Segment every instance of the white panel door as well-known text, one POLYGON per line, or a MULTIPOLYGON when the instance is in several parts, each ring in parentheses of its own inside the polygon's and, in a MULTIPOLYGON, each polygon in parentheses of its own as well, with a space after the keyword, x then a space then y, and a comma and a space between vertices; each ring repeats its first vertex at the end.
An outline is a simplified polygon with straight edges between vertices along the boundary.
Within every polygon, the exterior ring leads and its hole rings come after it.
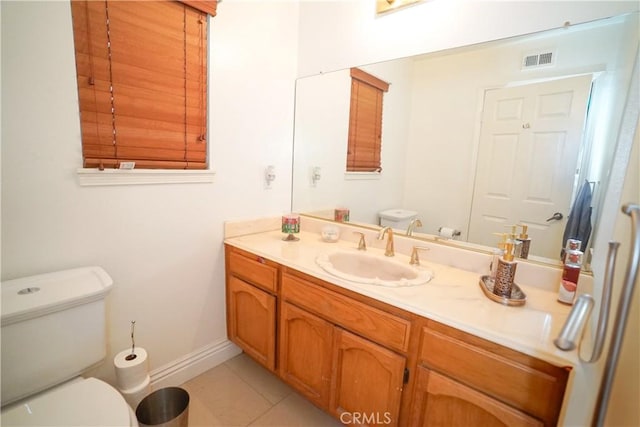
POLYGON ((570 207, 591 84, 591 75, 586 75, 521 86, 486 91, 485 97, 477 166, 469 230, 469 241, 495 247, 498 239, 493 233, 510 232, 508 226, 514 224, 528 224, 529 236, 532 240, 530 252, 538 256, 557 259, 563 244, 561 240, 570 207), (563 219, 546 221, 557 212, 563 215, 563 219))

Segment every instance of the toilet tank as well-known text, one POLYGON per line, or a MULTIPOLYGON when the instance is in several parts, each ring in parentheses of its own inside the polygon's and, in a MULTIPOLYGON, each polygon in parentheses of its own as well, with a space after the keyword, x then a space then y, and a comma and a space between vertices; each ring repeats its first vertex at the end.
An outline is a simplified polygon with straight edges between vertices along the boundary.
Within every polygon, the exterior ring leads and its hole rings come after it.
POLYGON ((1 282, 1 390, 2 406, 13 402, 77 376, 102 361, 106 357, 105 297, 113 285, 111 277, 100 267, 84 267, 10 280, 1 282))
POLYGON ((380 225, 384 227, 389 226, 395 229, 406 229, 410 223, 413 219, 417 218, 418 212, 409 210, 401 209, 390 209, 383 211, 379 212, 380 225))

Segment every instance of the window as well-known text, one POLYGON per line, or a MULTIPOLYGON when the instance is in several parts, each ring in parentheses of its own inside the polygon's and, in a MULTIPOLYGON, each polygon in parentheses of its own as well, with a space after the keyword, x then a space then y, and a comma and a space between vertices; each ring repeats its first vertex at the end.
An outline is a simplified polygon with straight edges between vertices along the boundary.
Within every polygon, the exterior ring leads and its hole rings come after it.
POLYGON ((388 91, 389 84, 357 68, 351 68, 351 75, 352 80, 347 162, 347 172, 381 172, 382 104, 383 100, 383 93, 388 91))
POLYGON ((122 162, 135 162, 135 169, 207 169, 207 13, 215 15, 216 1, 169 1, 71 0, 72 9, 82 140, 83 162, 85 168, 119 168, 122 162))

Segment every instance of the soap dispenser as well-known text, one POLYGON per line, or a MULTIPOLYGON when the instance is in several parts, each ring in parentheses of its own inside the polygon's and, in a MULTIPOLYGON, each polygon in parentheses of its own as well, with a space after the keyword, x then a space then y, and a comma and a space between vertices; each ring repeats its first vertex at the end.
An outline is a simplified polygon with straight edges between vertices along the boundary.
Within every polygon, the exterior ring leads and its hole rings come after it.
POLYGON ((509 225, 504 227, 510 227, 512 232, 508 233, 509 236, 508 241, 512 243, 513 243, 513 253, 514 257, 518 258, 522 256, 521 255, 522 244, 517 238, 517 225, 509 225))
POLYGON ((492 233, 502 239, 498 242, 497 247, 492 250, 492 257, 490 265, 490 278, 495 281, 497 273, 499 260, 504 256, 507 240, 508 233, 492 233))
POLYGON ((516 272, 517 264, 514 260, 513 250, 514 248, 512 241, 505 244, 505 252, 503 258, 499 259, 497 271, 493 289, 493 294, 503 297, 510 298, 516 272))
POLYGON ((526 224, 517 224, 522 229, 520 234, 514 241, 519 242, 520 246, 520 250, 519 257, 523 259, 527 259, 528 257, 530 247, 531 239, 529 238, 527 233, 528 227, 526 224))

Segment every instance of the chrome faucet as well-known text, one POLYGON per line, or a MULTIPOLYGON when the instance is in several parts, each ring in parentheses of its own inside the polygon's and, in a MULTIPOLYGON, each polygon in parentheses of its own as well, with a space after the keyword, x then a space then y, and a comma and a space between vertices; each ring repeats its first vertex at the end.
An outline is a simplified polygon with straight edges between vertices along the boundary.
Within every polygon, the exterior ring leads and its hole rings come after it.
POLYGON ((393 232, 392 228, 388 226, 387 226, 383 228, 382 228, 379 233, 377 237, 378 240, 383 240, 386 232, 387 235, 388 233, 388 237, 385 252, 385 256, 386 256, 390 257, 395 255, 394 253, 393 232))
POLYGON ((407 228, 406 232, 406 236, 412 236, 413 232, 416 227, 421 228, 423 225, 420 219, 416 218, 412 219, 407 228))

